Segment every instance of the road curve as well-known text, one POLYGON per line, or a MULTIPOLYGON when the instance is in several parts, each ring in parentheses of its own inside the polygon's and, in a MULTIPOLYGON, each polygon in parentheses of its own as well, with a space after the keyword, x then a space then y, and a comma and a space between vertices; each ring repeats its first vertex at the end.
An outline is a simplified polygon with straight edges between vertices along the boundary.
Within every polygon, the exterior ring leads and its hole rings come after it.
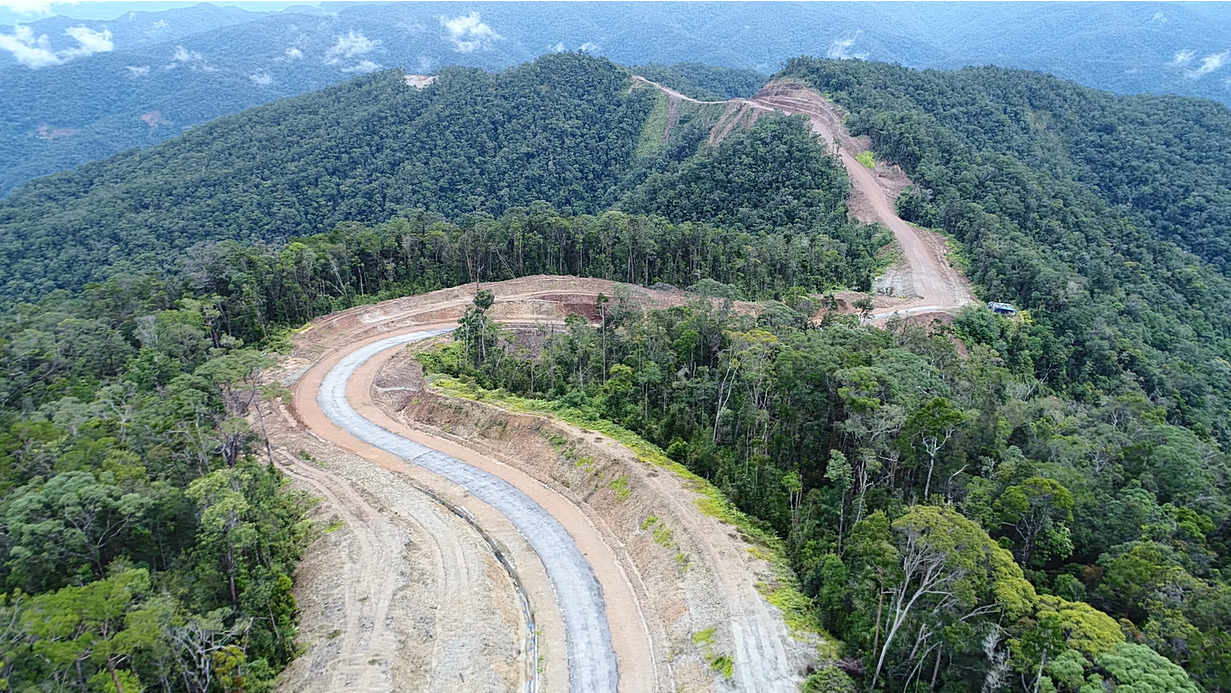
POLYGON ((316 401, 323 413, 335 424, 359 439, 407 462, 424 468, 456 484, 506 517, 526 539, 542 562, 551 582, 564 624, 570 690, 580 693, 617 692, 619 673, 602 591, 594 572, 572 537, 559 521, 523 492, 505 480, 448 455, 396 434, 360 414, 350 405, 345 395, 347 382, 362 365, 382 352, 448 332, 441 329, 392 336, 364 346, 346 355, 325 375, 317 392, 316 401))

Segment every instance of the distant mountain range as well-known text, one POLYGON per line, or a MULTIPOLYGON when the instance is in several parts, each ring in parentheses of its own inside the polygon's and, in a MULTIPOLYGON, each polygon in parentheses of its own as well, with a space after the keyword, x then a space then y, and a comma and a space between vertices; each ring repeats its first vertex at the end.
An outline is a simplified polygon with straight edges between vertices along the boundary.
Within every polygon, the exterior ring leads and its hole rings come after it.
POLYGON ((453 64, 500 70, 548 52, 570 50, 604 55, 624 64, 695 62, 773 72, 794 55, 895 62, 912 67, 947 68, 986 64, 1042 70, 1094 87, 1120 92, 1172 93, 1231 101, 1231 4, 1170 3, 452 3, 327 3, 265 14, 207 4, 157 12, 135 12, 111 21, 79 20, 58 16, 0 30, 0 196, 29 179, 135 147, 152 144, 221 115, 336 83, 360 73, 398 66, 412 73, 428 73, 453 64))

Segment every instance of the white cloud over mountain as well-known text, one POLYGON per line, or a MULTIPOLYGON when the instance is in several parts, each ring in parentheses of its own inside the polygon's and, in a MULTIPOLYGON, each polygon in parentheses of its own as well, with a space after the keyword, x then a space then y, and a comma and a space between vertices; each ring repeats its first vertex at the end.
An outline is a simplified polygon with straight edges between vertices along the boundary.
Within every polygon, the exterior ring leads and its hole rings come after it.
MULTIPOLYGON (((365 55, 373 50, 379 45, 380 41, 368 39, 363 33, 351 30, 344 36, 339 36, 333 46, 326 51, 325 58, 325 64, 336 64, 343 60, 365 55)), ((288 50, 287 56, 291 55, 288 50)))
POLYGON ((864 32, 860 29, 848 38, 834 40, 827 49, 827 57, 831 59, 866 59, 868 55, 866 52, 854 52, 852 49, 859 38, 864 32))
POLYGON ((1222 67, 1227 61, 1228 57, 1231 57, 1231 51, 1225 51, 1221 53, 1208 55, 1202 58, 1199 66, 1192 70, 1190 70, 1185 74, 1192 79, 1196 79, 1204 76, 1222 67))
POLYGON ((0 49, 7 51, 20 63, 33 69, 62 64, 74 59, 113 50, 112 33, 108 30, 96 31, 84 26, 70 27, 64 30, 64 34, 74 39, 78 45, 68 49, 54 50, 47 35, 43 34, 36 37, 29 26, 15 25, 13 34, 0 34, 0 49))
POLYGON ((480 49, 489 47, 494 40, 501 37, 491 27, 482 21, 478 12, 473 11, 468 14, 449 19, 442 17, 441 22, 447 33, 447 38, 453 44, 455 52, 464 53, 470 53, 480 49))

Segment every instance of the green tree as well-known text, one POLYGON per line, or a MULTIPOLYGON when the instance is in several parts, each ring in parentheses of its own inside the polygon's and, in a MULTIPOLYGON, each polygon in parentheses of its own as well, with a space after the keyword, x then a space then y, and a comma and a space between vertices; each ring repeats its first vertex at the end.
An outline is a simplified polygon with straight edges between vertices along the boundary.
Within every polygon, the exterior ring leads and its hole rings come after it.
POLYGON ((143 569, 126 569, 108 578, 79 587, 69 587, 32 598, 22 618, 23 629, 34 639, 33 652, 48 664, 50 677, 63 685, 76 678, 79 686, 86 679, 106 690, 133 693, 142 690, 138 676, 126 666, 137 652, 159 646, 161 635, 158 616, 162 606, 159 602, 142 607, 141 602, 150 588, 149 573, 143 569), (91 669, 82 665, 92 665, 101 669, 91 677, 91 669))
POLYGON ((1089 683, 1101 682, 1104 689, 1114 691, 1123 688, 1134 692, 1153 693, 1200 693, 1201 689, 1191 681, 1183 669, 1159 655, 1146 646, 1127 643, 1122 643, 1110 651, 1095 658, 1095 664, 1102 676, 1092 676, 1089 683))
POLYGON ((1072 521, 1073 498, 1070 492, 1056 480, 1038 477, 1031 477, 1020 484, 1008 487, 995 504, 1001 523, 1012 528, 1015 538, 1015 557, 1024 565, 1029 566, 1035 558, 1066 558, 1073 551, 1067 523, 1072 521))
POLYGON ((12 583, 32 591, 61 586, 83 572, 94 579, 104 578, 107 566, 127 533, 152 505, 152 499, 139 493, 127 491, 117 483, 110 473, 104 472, 99 475, 84 471, 70 471, 53 477, 45 483, 38 479, 16 492, 6 505, 4 519, 10 535, 9 562, 12 583))

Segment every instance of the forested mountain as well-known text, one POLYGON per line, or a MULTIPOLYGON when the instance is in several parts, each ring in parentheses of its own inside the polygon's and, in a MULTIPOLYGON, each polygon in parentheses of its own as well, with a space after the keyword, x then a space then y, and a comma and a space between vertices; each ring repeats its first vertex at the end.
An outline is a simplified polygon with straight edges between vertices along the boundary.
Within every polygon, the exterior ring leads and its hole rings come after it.
POLYGON ((805 79, 850 109, 851 131, 870 134, 879 152, 904 166, 918 186, 898 202, 905 217, 950 231, 970 249, 972 276, 989 294, 1038 308, 1036 328, 1062 340, 1032 355, 1039 380, 1062 386, 1069 382, 1138 387, 1168 409, 1170 417, 1228 441, 1224 402, 1215 395, 1231 384, 1220 362, 1231 355, 1231 284, 1218 270, 1231 212, 1231 200, 1220 183, 1231 177, 1231 160, 1223 154, 1231 127, 1231 111, 1213 104, 1177 99, 1156 99, 1171 106, 1145 121, 1147 97, 1111 97, 1036 74, 1005 71, 916 72, 879 64, 800 60, 790 63, 782 75, 805 79))
MULTIPOLYGON (((997 387, 998 413, 983 409, 984 430, 1003 446, 952 458, 938 472, 979 477, 964 485, 958 507, 994 534, 1002 531, 1036 587, 1070 598, 1068 574, 1077 578, 1089 601, 1124 619, 1123 632, 1183 665, 1211 690, 1229 687, 1231 593, 1225 583, 1231 476, 1224 450, 1228 443, 1231 282, 1218 269, 1229 201, 1218 181, 1227 181, 1227 111, 1224 107, 1181 99, 1115 98, 1032 73, 982 69, 953 72, 917 72, 883 64, 792 60, 778 77, 811 83, 848 109, 852 132, 870 135, 878 155, 902 165, 917 185, 898 200, 902 216, 953 233, 968 253, 970 273, 984 297, 1014 301, 1030 311, 1028 321, 1009 323, 973 314, 958 319, 957 330, 1012 376, 997 387), (1049 557, 1033 554, 1039 531, 1053 531, 1070 512, 1077 522, 1065 525, 1049 557), (1142 512, 1140 529, 1112 528, 1122 512, 1142 512), (1044 508, 1053 516, 1034 515, 1035 528, 1024 532, 1017 519, 1044 508)), ((875 370, 843 387, 871 419, 889 415, 895 386, 875 370)), ((906 455, 928 450, 928 434, 911 427, 908 403, 901 434, 919 434, 906 455)), ((922 409, 924 431, 937 412, 922 409)), ((945 423, 941 440, 961 429, 945 423)), ((852 578, 860 567, 845 561, 852 578)))
MULTIPOLYGON (((344 81, 357 74, 389 67, 430 74, 449 64, 500 70, 557 50, 583 50, 631 65, 691 62, 771 73, 796 54, 871 59, 919 67, 951 68, 988 64, 1044 70, 1095 87, 1121 92, 1181 93, 1229 102, 1225 54, 1231 42, 1231 17, 1225 3, 1107 3, 1072 5, 1053 3, 683 3, 475 3, 462 7, 446 3, 323 3, 318 7, 297 6, 278 13, 250 13, 207 5, 162 12, 138 12, 107 21, 55 17, 0 30, 0 133, 0 197, 32 177, 63 170, 134 147, 149 146, 221 115, 344 81)), ((747 82, 725 84, 748 96, 747 82)))
MULTIPOLYGON (((259 379, 289 327, 359 302, 470 282, 556 271, 645 283, 708 283, 754 296, 868 285, 885 238, 881 230, 844 219, 847 179, 799 118, 768 117, 714 149, 704 144, 716 114, 701 106, 675 122, 648 117, 663 110, 663 96, 604 59, 561 53, 500 75, 454 68, 420 92, 395 70, 219 121, 145 152, 133 152, 29 184, 3 206, 6 298, 39 298, 0 312, 0 580, 6 597, 0 605, 0 683, 13 690, 269 691, 282 667, 296 654, 293 568, 314 530, 302 519, 309 500, 284 488, 263 438, 259 402, 286 394, 259 379), (654 208, 643 183, 677 175, 704 185, 692 198, 672 201, 668 219, 609 209, 627 194, 654 208), (810 173, 749 192, 741 186, 759 170, 810 173), (722 171, 727 185, 685 172, 722 171)), ((693 69, 715 88, 722 71, 693 69)), ((688 92, 704 89, 671 72, 688 92)))
MULTIPOLYGON (((194 6, 169 9, 142 7, 142 11, 129 11, 109 21, 73 18, 69 16, 54 16, 34 21, 23 21, 19 16, 7 22, 0 18, 0 24, 11 37, 25 32, 16 27, 25 27, 34 41, 6 41, 0 54, 0 69, 22 65, 36 69, 69 62, 76 59, 117 49, 126 51, 158 45, 217 29, 243 24, 259 18, 261 14, 235 7, 201 3, 194 6), (24 43, 33 44, 34 51, 19 49, 24 43), (93 35, 101 40, 91 43, 88 39, 93 35), (36 39, 43 36, 48 37, 44 42, 36 39), (88 29, 88 33, 81 32, 80 28, 88 29)), ((0 17, 7 13, 0 10, 0 17)))
POLYGON ((609 62, 562 53, 507 73, 495 74, 460 68, 445 71, 434 85, 422 91, 407 84, 400 70, 355 79, 351 83, 219 120, 163 145, 34 182, 0 204, 0 254, 4 259, 3 284, 6 298, 37 295, 56 287, 77 288, 110 264, 160 261, 205 239, 278 240, 325 231, 342 221, 382 222, 404 207, 424 207, 450 215, 479 210, 496 211, 542 199, 579 212, 597 211, 615 202, 618 185, 633 163, 634 148, 653 99, 647 91, 628 93, 627 76, 609 62))
MULTIPOLYGON (((502 74, 455 67, 421 91, 394 70, 222 119, 170 142, 31 183, 0 204, 0 261, 6 303, 0 334, 0 571, 5 587, 0 675, 12 688, 200 690, 207 675, 218 689, 264 690, 293 652, 292 568, 310 531, 302 522, 303 499, 285 491, 265 461, 255 401, 281 394, 256 379, 287 328, 355 303, 480 280, 553 272, 695 287, 707 296, 759 300, 755 316, 709 300, 665 311, 644 311, 616 296, 603 298, 598 326, 579 319, 534 347, 492 325, 478 300, 452 343, 422 358, 440 385, 463 395, 487 387, 558 415, 630 429, 721 489, 738 507, 785 541, 812 617, 842 645, 841 659, 808 677, 804 691, 1222 692, 1231 690, 1231 426, 1231 282, 1221 270, 1227 112, 1203 101, 1111 97, 1033 73, 987 69, 940 73, 851 61, 793 60, 777 78, 811 83, 847 109, 852 130, 871 135, 878 157, 901 164, 917 184, 898 199, 901 215, 952 234, 982 299, 1011 299, 1025 310, 1016 320, 971 307, 947 324, 870 326, 850 314, 811 319, 836 288, 868 289, 886 234, 846 219, 847 176, 798 118, 767 116, 710 147, 711 106, 681 106, 670 121, 664 97, 607 60, 565 52, 502 74), (1170 105, 1166 129, 1144 119, 1153 103, 1170 105)), ((701 94, 741 83, 741 74, 680 66, 655 70, 682 91, 701 94)))
POLYGON ((515 70, 495 74, 460 68, 447 70, 426 90, 409 86, 399 70, 361 77, 343 85, 224 118, 168 143, 32 182, 0 204, 0 299, 34 298, 56 288, 77 288, 122 269, 138 272, 163 265, 204 240, 276 241, 327 231, 342 221, 378 223, 405 209, 421 208, 453 217, 472 212, 499 213, 542 200, 567 213, 593 213, 609 208, 626 192, 641 187, 649 192, 630 197, 629 209, 660 212, 678 221, 709 221, 760 233, 786 229, 795 234, 850 227, 844 216, 845 180, 797 121, 774 117, 758 125, 756 138, 738 133, 713 156, 693 157, 718 113, 698 113, 672 130, 669 146, 637 153, 644 129, 652 141, 663 138, 663 122, 648 117, 663 98, 655 89, 631 89, 627 73, 606 60, 568 53, 551 55, 515 70), (727 183, 739 196, 719 197, 706 169, 717 166, 746 180, 782 161, 796 162, 754 187, 727 183), (696 180, 687 200, 670 199, 657 188, 677 176, 696 180), (791 146, 791 150, 769 150, 767 141, 791 146), (772 210, 762 202, 776 196, 772 210))

